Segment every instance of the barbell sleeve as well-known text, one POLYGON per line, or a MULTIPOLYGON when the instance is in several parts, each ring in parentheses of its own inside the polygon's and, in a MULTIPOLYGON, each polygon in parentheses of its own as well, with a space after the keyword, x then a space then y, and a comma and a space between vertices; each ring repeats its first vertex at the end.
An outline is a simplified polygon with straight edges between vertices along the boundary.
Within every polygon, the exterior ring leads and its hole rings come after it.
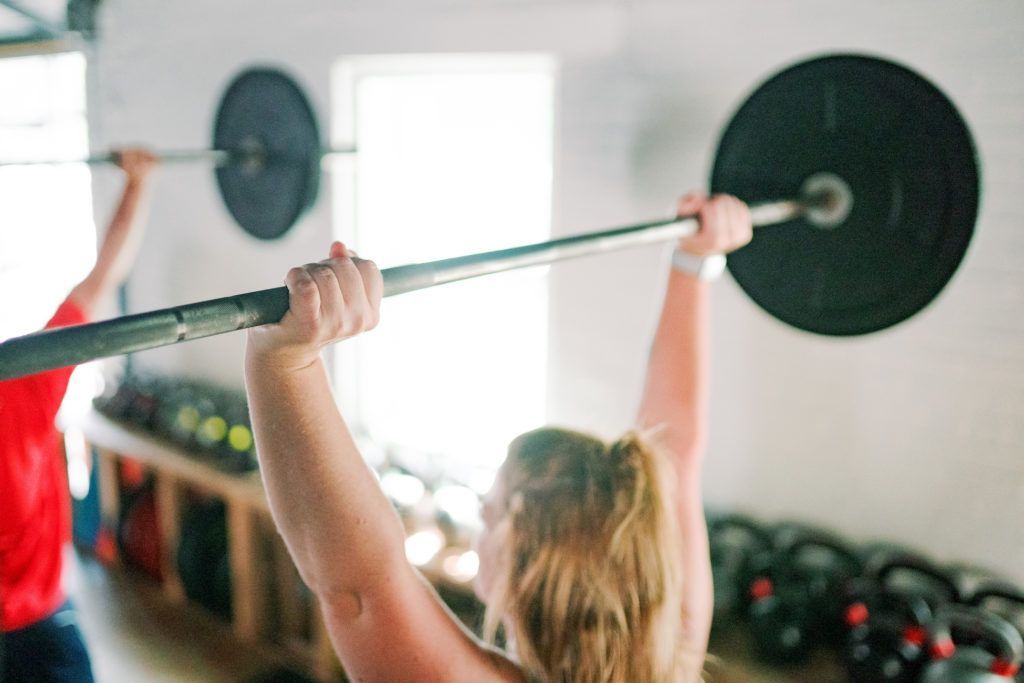
MULTIPOLYGON (((0 342, 0 381, 97 359, 155 348, 280 321, 288 309, 288 288, 278 287, 81 325, 37 332, 0 342)), ((384 296, 391 296, 485 275, 573 258, 677 239, 694 234, 699 226, 694 218, 674 218, 603 231, 566 237, 550 241, 422 263, 383 269, 384 296)), ((751 209, 752 223, 759 227, 780 223, 799 217, 805 209, 805 204, 795 199, 754 205, 751 209)))

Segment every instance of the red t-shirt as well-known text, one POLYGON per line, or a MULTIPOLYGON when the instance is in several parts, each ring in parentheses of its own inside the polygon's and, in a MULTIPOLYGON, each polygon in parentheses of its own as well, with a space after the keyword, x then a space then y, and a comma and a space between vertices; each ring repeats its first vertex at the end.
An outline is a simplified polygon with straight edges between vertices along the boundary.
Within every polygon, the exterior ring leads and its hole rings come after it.
MULTIPOLYGON (((54 421, 64 396, 73 366, 0 382, 0 631, 10 631, 30 625, 50 615, 64 600, 61 578, 63 544, 70 539, 70 504, 65 465, 60 453, 59 437, 54 421)), ((85 313, 71 301, 64 301, 46 327, 51 329, 86 322, 85 313)))

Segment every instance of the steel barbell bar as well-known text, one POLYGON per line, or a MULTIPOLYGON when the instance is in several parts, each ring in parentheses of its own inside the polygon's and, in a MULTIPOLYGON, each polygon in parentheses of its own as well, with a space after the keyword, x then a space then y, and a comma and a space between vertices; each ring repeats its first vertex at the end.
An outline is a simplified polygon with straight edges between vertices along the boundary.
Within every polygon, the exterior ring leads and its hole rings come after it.
MULTIPOLYGON (((216 167, 223 167, 233 163, 250 164, 255 163, 260 164, 265 163, 267 159, 292 159, 291 155, 266 150, 261 147, 256 146, 246 149, 199 149, 154 151, 154 154, 161 164, 209 162, 216 167)), ((75 164, 98 165, 117 164, 117 152, 94 152, 87 157, 60 159, 36 160, 0 160, 0 167, 13 166, 65 165, 75 164)), ((355 147, 337 148, 323 147, 319 153, 321 158, 329 156, 355 154, 355 147)))
MULTIPOLYGON (((162 163, 211 162, 215 168, 216 181, 225 207, 239 226, 249 234, 260 239, 275 239, 284 235, 315 202, 319 193, 322 161, 327 156, 354 153, 354 148, 333 148, 323 144, 314 110, 297 82, 283 70, 265 67, 244 69, 232 79, 222 96, 215 113, 210 149, 156 151, 156 155, 162 163)), ((116 163, 116 152, 106 151, 75 159, 55 160, 0 160, 0 166, 83 163, 91 165, 116 163)))
MULTIPOLYGON (((48 330, 10 339, 0 344, 0 380, 8 379, 112 356, 145 350, 276 322, 288 311, 287 287, 278 287, 71 327, 48 330)), ((695 218, 671 218, 527 245, 428 262, 386 268, 382 272, 386 297, 480 276, 584 256, 673 240, 694 234, 699 226, 695 218)), ((762 203, 750 206, 752 222, 757 227, 779 224, 803 216, 808 209, 828 205, 836 199, 827 194, 810 197, 762 203)))
MULTIPOLYGON (((973 233, 979 194, 978 160, 969 129, 950 100, 931 83, 905 67, 878 58, 855 55, 830 55, 801 62, 773 75, 750 95, 727 125, 717 146, 710 191, 732 194, 749 202, 755 227, 791 222, 784 230, 767 231, 729 257, 729 270, 741 288, 774 317, 802 330, 834 336, 866 334, 900 323, 931 303, 956 272, 973 233), (798 199, 761 202, 778 196, 798 199)), ((0 343, 0 379, 276 322, 288 309, 287 289, 281 287, 68 328, 37 333, 0 343)), ((310 161, 322 147, 312 111, 298 87, 279 71, 255 68, 239 75, 227 90, 218 111, 213 148, 252 150, 256 141, 292 158, 310 161)), ((384 270, 385 297, 501 271, 684 237, 696 231, 693 219, 668 219, 530 245, 384 270)), ((245 164, 217 168, 217 179, 226 205, 241 225, 260 238, 280 236, 316 198, 320 163, 266 164, 250 173, 245 164)))

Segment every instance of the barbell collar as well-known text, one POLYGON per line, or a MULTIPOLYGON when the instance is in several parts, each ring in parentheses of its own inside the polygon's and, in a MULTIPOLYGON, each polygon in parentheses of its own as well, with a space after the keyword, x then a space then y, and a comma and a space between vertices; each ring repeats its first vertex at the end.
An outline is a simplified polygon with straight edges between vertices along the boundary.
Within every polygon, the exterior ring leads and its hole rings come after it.
MULTIPOLYGON (((278 287, 81 325, 38 332, 0 342, 0 380, 4 380, 117 355, 155 348, 280 321, 288 309, 288 288, 278 287)), ((522 246, 423 263, 386 268, 382 272, 385 296, 392 296, 470 278, 563 260, 678 239, 695 233, 699 225, 694 218, 673 218, 522 246)), ((801 216, 806 209, 806 203, 797 199, 751 205, 752 223, 759 227, 785 222, 801 216)))

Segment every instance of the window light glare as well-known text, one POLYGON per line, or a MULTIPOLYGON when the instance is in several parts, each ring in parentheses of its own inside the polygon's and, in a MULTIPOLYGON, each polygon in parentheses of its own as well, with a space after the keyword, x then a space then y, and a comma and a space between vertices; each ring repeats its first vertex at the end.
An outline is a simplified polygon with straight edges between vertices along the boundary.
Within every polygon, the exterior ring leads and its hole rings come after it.
POLYGON ((443 569, 446 575, 451 579, 461 583, 469 582, 475 578, 479 569, 479 557, 477 553, 471 549, 467 551, 453 554, 446 557, 443 563, 443 569))
POLYGON ((464 486, 448 484, 440 487, 433 493, 433 499, 438 510, 448 515, 456 524, 465 525, 473 525, 479 523, 479 513, 480 499, 474 491, 464 486))
POLYGON ((77 500, 83 500, 88 496, 90 485, 90 474, 86 451, 87 447, 83 433, 77 428, 68 428, 64 435, 64 442, 67 464, 68 484, 71 495, 77 500))
MULTIPOLYGON (((412 56, 344 58, 336 70, 335 137, 355 144, 359 150, 358 164, 334 186, 348 212, 338 213, 337 237, 354 243, 359 252, 386 266, 431 260, 550 239, 555 98, 555 60, 534 55, 480 55, 412 56)), ((407 449, 429 455, 439 470, 467 481, 472 470, 494 470, 504 457, 508 440, 545 420, 548 318, 547 268, 498 274, 482 279, 409 294, 388 301, 388 312, 371 340, 339 350, 339 375, 351 392, 345 399, 356 426, 390 449, 407 449)))
POLYGON ((407 537, 405 543, 406 558, 414 565, 420 567, 427 565, 444 546, 444 537, 440 530, 433 528, 414 533, 407 537))
POLYGON ((381 478, 381 486, 385 493, 390 498, 398 505, 404 507, 413 507, 421 501, 425 494, 425 486, 420 479, 414 476, 396 471, 388 471, 381 478))

